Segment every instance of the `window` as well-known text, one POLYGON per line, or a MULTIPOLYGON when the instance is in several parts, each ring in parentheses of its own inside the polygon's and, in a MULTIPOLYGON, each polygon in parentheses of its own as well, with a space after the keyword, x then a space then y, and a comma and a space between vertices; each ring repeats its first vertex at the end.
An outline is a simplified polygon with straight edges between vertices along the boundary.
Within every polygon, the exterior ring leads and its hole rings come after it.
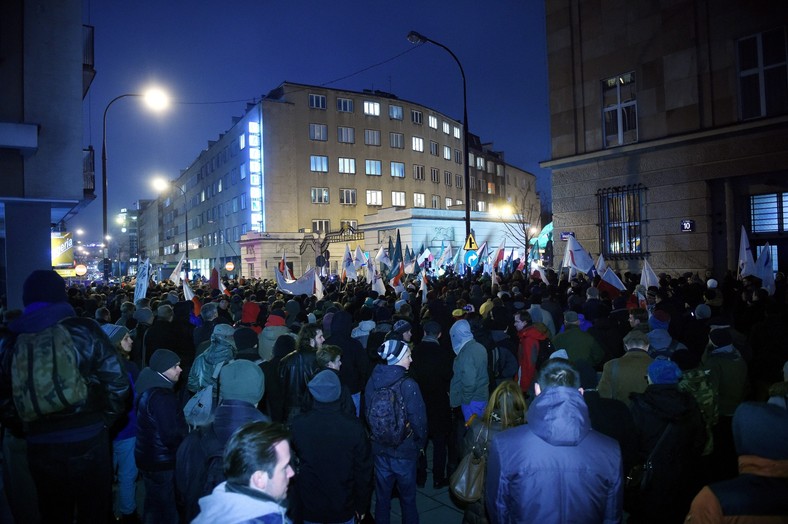
POLYGON ((432 195, 431 203, 431 207, 434 209, 440 209, 440 196, 438 195, 432 195))
POLYGON ((356 231, 358 224, 357 220, 349 219, 343 219, 341 220, 340 221, 340 228, 344 230, 351 228, 356 231))
POLYGON ((485 181, 482 179, 477 179, 477 191, 480 192, 485 192, 485 181))
POLYGON ((422 165, 413 165, 413 175, 415 180, 419 180, 423 181, 425 177, 425 167, 422 165))
POLYGON ((310 170, 313 172, 328 173, 328 157, 319 155, 310 155, 310 170))
POLYGON ((455 163, 460 164, 462 164, 462 160, 463 156, 462 151, 458 150, 455 150, 454 152, 455 154, 454 155, 455 163))
POLYGON ((494 162, 488 160, 487 163, 486 168, 487 166, 487 173, 491 173, 489 174, 495 173, 495 166, 494 162))
POLYGON ((431 181, 434 183, 438 183, 441 181, 439 180, 440 174, 440 170, 436 168, 431 168, 431 181))
POLYGON ((373 146, 380 146, 380 131, 378 130, 365 129, 365 144, 373 146))
POLYGON ((497 166, 496 164, 496 174, 498 177, 502 177, 505 175, 503 166, 502 164, 498 164, 497 166))
POLYGON ((469 152, 469 164, 470 166, 474 166, 475 164, 475 156, 474 154, 469 152))
POLYGON ((345 205, 356 205, 356 200, 357 190, 349 188, 347 189, 340 189, 340 204, 345 205))
POLYGON ((245 133, 241 133, 243 134, 239 135, 239 149, 241 150, 245 149, 246 145, 246 137, 245 133))
POLYGON ((423 138, 414 136, 413 138, 412 136, 412 147, 413 151, 422 152, 423 152, 424 148, 424 142, 423 138))
POLYGON ((637 127, 637 111, 635 74, 631 72, 607 79, 602 82, 604 147, 613 147, 625 144, 637 142, 638 138, 637 127))
POLYGON ((355 174, 356 170, 355 159, 351 158, 339 157, 338 162, 338 172, 342 174, 355 174))
POLYGON ((337 141, 341 143, 355 143, 355 132, 353 127, 347 127, 339 126, 337 130, 337 141))
POLYGON ((423 124, 423 115, 421 111, 415 110, 411 110, 411 117, 412 123, 419 125, 423 124))
POLYGON ((443 132, 448 135, 449 133, 450 135, 451 127, 449 123, 444 121, 442 124, 443 132))
POLYGON ((312 231, 318 233, 325 233, 329 232, 329 225, 330 223, 328 219, 312 219, 312 231))
POLYGON ((423 193, 414 193, 414 207, 418 207, 423 208, 425 207, 425 194, 423 193))
POLYGON ((390 132, 390 148, 404 149, 404 135, 401 133, 390 132))
POLYGON ((486 202, 482 201, 478 201, 477 204, 477 211, 481 212, 485 212, 486 210, 486 202))
POLYGON ((433 115, 429 115, 428 118, 428 123, 429 127, 433 129, 437 129, 438 127, 438 121, 437 117, 433 115))
POLYGON ((321 141, 327 141, 327 126, 324 124, 309 124, 309 136, 310 140, 321 141))
POLYGON ((403 120, 403 107, 396 105, 389 105, 389 115, 390 119, 399 120, 403 120))
POLYGON ((326 110, 326 96, 324 95, 313 94, 309 94, 309 107, 312 108, 326 110))
POLYGON ((311 190, 311 199, 313 204, 329 204, 329 189, 322 187, 312 187, 311 190))
POLYGON ((485 168, 485 159, 482 157, 477 157, 476 162, 476 168, 480 170, 484 170, 485 168))
POLYGON ((390 164, 391 174, 392 177, 405 178, 405 164, 400 162, 396 162, 392 161, 390 164))
POLYGON ((439 145, 438 143, 434 141, 430 141, 430 154, 435 156, 439 156, 439 145))
POLYGON ((448 209, 453 205, 452 198, 448 197, 445 198, 445 203, 446 209, 448 209))
POLYGON ((379 102, 368 101, 364 101, 364 114, 370 116, 380 116, 380 106, 379 102))
POLYGON ((788 110, 788 75, 786 67, 786 41, 785 28, 779 28, 738 40, 739 94, 742 120, 784 113, 788 110))
POLYGON ((456 199, 454 203, 455 206, 461 206, 463 205, 463 201, 459 199, 456 199))
POLYGON ((488 182, 487 185, 487 194, 494 195, 496 192, 495 187, 495 183, 493 182, 488 182))
POLYGON ((382 206, 382 190, 366 190, 366 201, 367 205, 374 206, 382 206))
POLYGON ((367 159, 366 162, 366 174, 373 176, 381 176, 381 160, 371 160, 367 159))
POLYGON ((788 220, 788 193, 769 193, 771 194, 750 195, 750 217, 752 233, 761 233, 784 232, 788 230, 786 226, 786 220, 788 220))
POLYGON ((642 243, 643 233, 642 229, 645 194, 646 189, 641 184, 628 186, 602 189, 597 192, 599 211, 599 218, 602 250, 605 256, 618 256, 623 257, 635 255, 641 255, 644 251, 642 243))
POLYGON ((444 171, 444 183, 448 186, 452 186, 452 173, 448 171, 444 171))
POLYGON ((452 158, 452 151, 451 147, 448 146, 444 146, 443 151, 443 155, 444 159, 449 160, 453 159, 452 158))
POLYGON ((354 102, 352 99, 342 98, 337 98, 337 111, 342 112, 347 112, 351 113, 354 112, 354 102))
POLYGON ((403 207, 406 205, 405 198, 405 191, 392 191, 391 196, 392 202, 392 206, 397 207, 403 207))
POLYGON ((461 139, 461 128, 457 126, 454 126, 453 129, 453 136, 457 139, 461 139))

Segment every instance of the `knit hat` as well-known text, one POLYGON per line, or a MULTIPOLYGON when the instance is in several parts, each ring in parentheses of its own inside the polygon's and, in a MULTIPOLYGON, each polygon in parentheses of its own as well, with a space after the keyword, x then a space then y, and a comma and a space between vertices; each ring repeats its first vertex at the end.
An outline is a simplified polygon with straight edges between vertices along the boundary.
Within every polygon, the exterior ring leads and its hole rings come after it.
POLYGON ((162 373, 180 363, 180 357, 172 351, 168 349, 158 349, 152 355, 149 363, 149 367, 156 372, 162 373))
POLYGON ((246 327, 242 327, 235 330, 233 334, 233 338, 235 342, 235 347, 239 350, 254 348, 258 345, 258 335, 252 328, 246 327))
POLYGON ((708 279, 706 283, 708 289, 715 289, 718 287, 718 283, 717 280, 712 278, 713 279, 708 279))
POLYGON ((133 316, 139 323, 152 324, 154 319, 153 311, 149 308, 140 308, 135 311, 133 316))
POLYGON ((167 295, 167 300, 172 304, 176 304, 179 300, 178 294, 174 291, 170 291, 167 295))
POLYGON ((252 361, 240 359, 234 360, 223 366, 220 372, 220 387, 219 389, 221 398, 223 399, 244 401, 256 406, 262 397, 264 392, 264 375, 260 367, 252 361))
POLYGON ((695 309, 694 313, 696 319, 709 319, 711 315, 711 311, 710 307, 706 304, 698 304, 695 309))
POLYGON ((571 310, 564 312, 564 319, 566 323, 576 323, 580 320, 579 319, 577 312, 571 310))
POLYGON ((709 335, 709 339, 712 344, 715 348, 726 346, 732 344, 732 337, 729 329, 725 328, 718 328, 710 331, 709 335))
POLYGON ((102 324, 101 328, 108 336, 113 345, 117 346, 129 332, 129 331, 125 326, 113 324, 102 324))
POLYGON ((669 360, 663 359, 657 359, 649 365, 647 372, 652 384, 677 384, 683 374, 677 364, 669 360))
POLYGON ((66 285, 65 281, 57 272, 50 270, 35 270, 25 280, 23 286, 23 305, 27 306, 33 303, 40 302, 50 303, 67 302, 66 285))
POLYGON ((412 327, 409 321, 403 320, 398 320, 394 325, 392 330, 396 333, 401 335, 407 332, 411 331, 412 327))
POLYGON ((666 329, 667 331, 671 318, 671 317, 668 313, 663 310, 656 310, 649 318, 648 322, 651 329, 666 329))
POLYGON ((380 345, 377 351, 380 357, 386 361, 388 365, 395 365, 402 359, 408 349, 408 345, 400 340, 391 339, 386 341, 380 345))
POLYGON ((233 337, 235 332, 235 328, 228 324, 221 323, 216 325, 213 330, 212 335, 215 335, 225 337, 233 337))
POLYGON ((323 370, 315 375, 313 379, 308 384, 308 389, 316 401, 326 403, 335 401, 340 397, 341 389, 340 382, 337 373, 330 370, 323 370))

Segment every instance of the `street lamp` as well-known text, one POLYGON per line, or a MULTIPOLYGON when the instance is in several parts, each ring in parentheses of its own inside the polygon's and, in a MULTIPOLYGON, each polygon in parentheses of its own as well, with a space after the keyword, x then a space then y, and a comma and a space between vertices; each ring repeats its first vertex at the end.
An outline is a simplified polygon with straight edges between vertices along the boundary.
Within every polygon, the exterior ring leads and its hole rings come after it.
POLYGON ((185 222, 184 226, 185 232, 185 251, 184 264, 183 266, 187 281, 189 278, 189 251, 188 228, 188 200, 185 190, 181 187, 160 177, 156 177, 152 182, 153 187, 159 192, 163 192, 169 189, 177 188, 182 194, 184 198, 184 212, 185 222))
POLYGON ((470 210, 471 212, 469 156, 468 147, 468 125, 467 100, 466 77, 461 63, 457 57, 449 48, 442 44, 424 36, 415 31, 410 31, 407 36, 408 41, 414 44, 432 43, 448 52, 458 65, 462 77, 463 87, 463 104, 464 108, 463 123, 463 143, 465 191, 465 214, 466 238, 470 237, 471 231, 470 210))
MULTIPOLYGON (((107 148, 107 115, 110 108, 115 102, 124 98, 131 97, 143 98, 149 108, 158 111, 165 109, 169 104, 169 98, 167 94, 161 90, 157 89, 150 89, 143 94, 129 93, 117 96, 108 103, 103 113, 102 148, 102 155, 101 159, 102 169, 102 205, 103 227, 103 235, 105 242, 108 236, 108 212, 107 207, 108 203, 107 148)), ((110 269, 108 254, 108 249, 106 246, 103 252, 103 274, 105 283, 109 283, 110 269)))

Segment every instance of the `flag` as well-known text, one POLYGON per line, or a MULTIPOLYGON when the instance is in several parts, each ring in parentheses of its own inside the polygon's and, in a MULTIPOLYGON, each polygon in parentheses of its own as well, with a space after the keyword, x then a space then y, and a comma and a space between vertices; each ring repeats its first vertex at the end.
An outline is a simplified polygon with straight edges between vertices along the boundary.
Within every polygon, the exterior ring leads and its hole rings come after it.
POLYGON ((754 261, 753 253, 743 224, 741 227, 741 236, 738 262, 739 278, 751 275, 756 275, 757 271, 756 265, 754 261))
POLYGON ((602 254, 600 252, 600 254, 595 265, 596 270, 599 275, 604 275, 605 272, 607 267, 606 262, 602 254))
POLYGON ((211 274, 209 282, 209 287, 212 289, 219 289, 219 274, 217 268, 213 268, 211 272, 211 274))
POLYGON ((387 267, 391 267, 391 261, 388 254, 384 249, 382 245, 375 257, 375 261, 380 264, 387 267))
POLYGON ((286 254, 283 249, 283 253, 281 261, 279 263, 279 271, 287 278, 289 277, 290 280, 296 280, 292 272, 287 265, 286 260, 286 254))
POLYGON ((386 292, 385 284, 381 275, 374 266, 372 269, 373 272, 370 281, 372 290, 376 291, 380 296, 384 296, 386 292))
POLYGON ((404 267, 400 234, 399 230, 397 230, 397 238, 393 256, 391 257, 392 265, 387 278, 392 282, 391 286, 396 288, 404 274, 404 267))
POLYGON ((492 261, 492 267, 494 272, 495 269, 504 258, 505 248, 505 237, 503 238, 499 246, 494 253, 492 261))
POLYGON ((564 257, 563 265, 576 269, 593 277, 596 271, 594 263, 590 255, 573 236, 568 236, 567 245, 564 257))
POLYGON ((505 275, 511 273, 512 271, 512 262, 515 257, 514 256, 516 250, 513 248, 509 254, 509 256, 505 258, 504 263, 503 271, 505 275))
POLYGON ((488 252, 487 241, 484 241, 477 251, 477 255, 479 259, 479 263, 481 264, 488 255, 488 252))
MULTIPOLYGON (((176 287, 180 287, 180 275, 185 257, 185 253, 184 253, 172 273, 170 279, 176 287)), ((188 280, 188 274, 187 277, 188 280)))
POLYGON ((353 263, 356 270, 357 270, 367 264, 367 260, 364 254, 359 245, 358 244, 354 252, 353 263))
POLYGON ((540 265, 536 265, 535 270, 538 274, 541 281, 548 285, 550 284, 546 274, 545 268, 544 267, 540 265))
POLYGON ((443 249, 441 255, 438 260, 437 264, 436 264, 438 268, 449 264, 450 260, 452 260, 453 256, 453 252, 452 247, 450 241, 448 247, 448 248, 443 249))
POLYGON ((319 275, 317 271, 314 271, 314 287, 315 289, 314 294, 318 301, 322 299, 324 294, 324 290, 322 282, 319 275))
POLYGON ((494 265, 491 268, 491 293, 497 283, 497 276, 496 271, 494 265))
POLYGON ((756 267, 757 269, 757 275, 762 281, 762 288, 768 291, 769 295, 773 295, 775 291, 775 286, 774 273, 770 246, 767 242, 761 249, 757 259, 756 267))
POLYGON ((426 260, 431 256, 431 252, 428 248, 424 248, 426 249, 423 249, 421 254, 419 255, 417 259, 417 263, 420 265, 424 265, 425 260, 426 260))
POLYGON ((428 291, 427 278, 426 272, 422 273, 420 289, 421 293, 421 298, 422 304, 427 304, 427 295, 428 291))
POLYGON ((200 314, 201 308, 201 303, 198 297, 194 293, 189 284, 188 280, 183 280, 183 291, 185 300, 194 302, 194 315, 197 316, 200 314))
POLYGON ((404 263, 404 272, 406 275, 410 275, 416 273, 416 271, 417 263, 415 259, 408 261, 404 263))
POLYGON ((347 279, 353 280, 357 280, 357 273, 354 264, 353 257, 350 251, 348 243, 346 245, 346 249, 344 257, 343 256, 341 278, 343 282, 347 279))
POLYGON ((314 291, 314 269, 311 269, 299 278, 291 282, 286 281, 283 274, 277 270, 274 271, 277 283, 277 289, 287 294, 297 296, 304 294, 308 295, 312 295, 314 291))
POLYGON ((138 265, 137 275, 136 280, 134 298, 135 304, 140 299, 146 297, 150 275, 150 269, 149 258, 142 263, 138 265))
POLYGON ((649 264, 647 260, 644 260, 644 267, 641 276, 640 284, 644 286, 647 290, 650 286, 659 287, 659 280, 655 273, 649 264))
POLYGON ((219 278, 218 284, 218 288, 220 292, 228 296, 232 295, 231 294, 224 284, 222 280, 220 279, 219 278))
POLYGON ((617 297, 624 291, 626 291, 626 287, 620 279, 611 268, 607 267, 602 276, 597 286, 600 291, 605 291, 612 300, 617 297))

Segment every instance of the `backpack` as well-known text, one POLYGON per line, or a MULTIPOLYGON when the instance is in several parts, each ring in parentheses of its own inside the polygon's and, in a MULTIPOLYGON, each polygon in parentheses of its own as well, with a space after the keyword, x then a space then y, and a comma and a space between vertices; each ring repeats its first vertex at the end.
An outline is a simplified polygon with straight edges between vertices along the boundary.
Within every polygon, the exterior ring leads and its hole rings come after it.
POLYGON ((702 414, 706 428, 707 438, 706 444, 702 455, 707 457, 713 450, 713 428, 717 423, 719 416, 719 411, 717 395, 713 387, 707 370, 699 369, 684 371, 678 385, 678 390, 690 393, 695 399, 702 414))
POLYGON ((11 369, 13 396, 13 400, 21 419, 25 422, 31 422, 60 412, 69 411, 85 403, 88 397, 88 383, 79 370, 77 352, 73 338, 67 329, 59 322, 39 332, 20 334, 15 343, 11 369))
POLYGON ((401 390, 401 384, 405 377, 404 376, 390 385, 375 389, 369 400, 366 414, 372 440, 384 446, 391 447, 396 447, 406 440, 410 433, 406 410, 401 390))
MULTIPOLYGON (((190 427, 202 426, 209 423, 213 414, 214 406, 214 400, 219 395, 214 393, 214 384, 217 384, 218 379, 221 369, 225 363, 221 362, 215 366, 211 382, 197 391, 194 396, 188 400, 183 409, 185 419, 190 427)), ((215 391, 218 393, 218 387, 215 391)))
POLYGON ((219 439, 215 432, 213 423, 200 427, 188 434, 177 450, 176 459, 175 483, 179 498, 185 509, 188 523, 199 514, 199 499, 204 496, 209 495, 216 486, 225 480, 223 469, 223 459, 224 445, 219 439))

